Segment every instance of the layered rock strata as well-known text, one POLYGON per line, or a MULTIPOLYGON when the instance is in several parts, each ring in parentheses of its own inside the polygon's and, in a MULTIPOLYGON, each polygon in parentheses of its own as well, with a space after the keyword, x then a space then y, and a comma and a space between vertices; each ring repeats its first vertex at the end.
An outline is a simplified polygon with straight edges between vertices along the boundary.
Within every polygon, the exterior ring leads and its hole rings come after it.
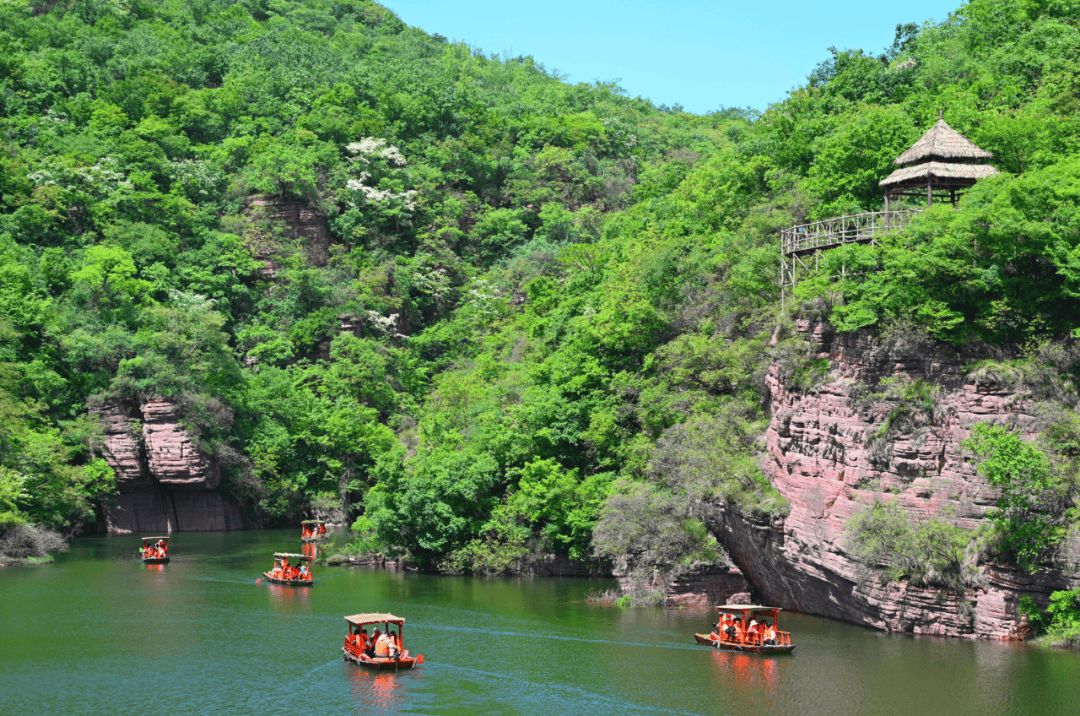
MULTIPOLYGON (((330 236, 325 217, 312 209, 302 202, 259 196, 249 199, 249 205, 253 210, 272 222, 279 222, 285 226, 290 236, 303 240, 307 246, 310 263, 315 266, 325 266, 329 258, 330 236)), ((267 270, 273 275, 273 267, 268 265, 267 270)))
POLYGON ((175 406, 167 401, 149 401, 136 411, 121 405, 108 405, 96 412, 104 430, 103 456, 117 474, 118 495, 102 503, 102 517, 105 531, 119 533, 138 533, 184 531, 211 531, 241 529, 242 523, 238 509, 214 491, 220 481, 220 473, 215 463, 199 452, 184 429, 180 426, 175 406))
POLYGON ((666 606, 689 607, 710 607, 730 602, 732 597, 749 589, 749 585, 743 574, 737 569, 715 568, 697 570, 679 577, 669 585, 666 597, 666 606))
POLYGON ((960 447, 977 422, 1005 422, 1033 438, 1034 420, 1027 401, 1005 390, 968 380, 960 361, 931 351, 895 358, 877 350, 865 335, 834 336, 826 324, 800 326, 830 368, 822 383, 808 392, 794 389, 781 378, 782 366, 772 366, 768 380, 773 415, 765 437, 767 446, 766 475, 791 506, 784 517, 762 517, 727 506, 711 526, 762 599, 785 608, 841 619, 888 631, 938 635, 1015 639, 1028 634, 1016 606, 1025 594, 1045 603, 1051 590, 1073 588, 1080 582, 1059 571, 1041 570, 1032 576, 1000 564, 981 565, 982 582, 962 595, 900 583, 886 584, 851 555, 845 543, 845 524, 851 516, 878 501, 897 502, 915 519, 941 518, 965 529, 980 526, 999 494, 978 475, 972 457, 960 447), (926 426, 911 433, 875 438, 893 406, 886 401, 868 405, 859 397, 886 377, 925 381, 939 387, 938 404, 926 426))

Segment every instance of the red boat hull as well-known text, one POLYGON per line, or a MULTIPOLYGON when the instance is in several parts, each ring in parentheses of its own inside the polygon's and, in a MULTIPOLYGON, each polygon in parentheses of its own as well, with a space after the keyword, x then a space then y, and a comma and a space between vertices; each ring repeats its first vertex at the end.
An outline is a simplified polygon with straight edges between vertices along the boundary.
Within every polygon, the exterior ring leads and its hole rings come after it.
POLYGON ((696 642, 722 649, 748 653, 771 655, 791 653, 795 647, 794 645, 764 645, 746 644, 735 642, 723 641, 711 638, 709 635, 695 634, 696 642))
POLYGON ((397 660, 393 660, 386 658, 371 658, 365 655, 358 657, 347 649, 343 647, 344 660, 352 662, 369 669, 381 671, 396 671, 413 669, 418 663, 422 663, 421 657, 405 657, 397 660))
POLYGON ((314 579, 308 580, 286 580, 270 576, 269 572, 264 572, 264 577, 273 584, 292 586, 309 586, 313 584, 315 580, 314 579))

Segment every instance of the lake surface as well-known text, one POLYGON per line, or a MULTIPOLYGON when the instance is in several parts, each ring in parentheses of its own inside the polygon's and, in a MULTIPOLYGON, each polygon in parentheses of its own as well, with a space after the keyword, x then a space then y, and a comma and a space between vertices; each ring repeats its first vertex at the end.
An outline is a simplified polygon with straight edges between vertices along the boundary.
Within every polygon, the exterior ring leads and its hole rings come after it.
POLYGON ((695 644, 691 633, 707 629, 712 612, 612 608, 585 604, 582 596, 609 581, 438 577, 353 568, 316 568, 317 584, 307 590, 255 584, 275 550, 299 551, 298 530, 175 535, 168 566, 148 566, 134 560, 138 539, 118 536, 80 539, 54 565, 0 569, 0 714, 36 715, 259 714, 639 714, 1080 714, 1080 655, 1026 645, 892 636, 812 616, 781 615, 781 627, 792 631, 798 648, 792 656, 768 658, 715 651, 695 644), (406 618, 405 647, 425 655, 426 663, 411 673, 372 674, 342 660, 343 614, 386 610, 406 618))

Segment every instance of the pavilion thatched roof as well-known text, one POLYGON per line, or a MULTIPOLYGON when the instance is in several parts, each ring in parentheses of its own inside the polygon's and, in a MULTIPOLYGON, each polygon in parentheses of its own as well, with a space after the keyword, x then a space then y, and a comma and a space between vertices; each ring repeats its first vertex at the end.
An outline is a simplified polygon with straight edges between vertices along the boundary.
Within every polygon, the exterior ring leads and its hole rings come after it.
POLYGON ((999 174, 998 170, 989 164, 963 164, 932 161, 905 167, 896 170, 878 184, 882 187, 890 187, 909 183, 918 180, 926 180, 932 177, 940 179, 964 180, 965 179, 976 180, 999 174))
POLYGON ((992 158, 992 154, 980 148, 947 124, 942 118, 914 144, 894 161, 894 165, 900 166, 929 160, 966 161, 992 158))

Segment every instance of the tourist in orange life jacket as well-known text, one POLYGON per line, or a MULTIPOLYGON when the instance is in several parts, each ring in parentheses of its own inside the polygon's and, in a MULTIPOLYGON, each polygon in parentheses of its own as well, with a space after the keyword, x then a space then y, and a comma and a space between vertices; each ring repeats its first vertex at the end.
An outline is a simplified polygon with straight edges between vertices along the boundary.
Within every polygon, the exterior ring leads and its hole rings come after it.
POLYGON ((377 626, 373 631, 369 642, 367 648, 366 652, 369 657, 375 656, 376 645, 381 637, 381 631, 377 626))
POLYGON ((765 645, 777 645, 777 633, 774 624, 768 624, 763 635, 765 645))
POLYGON ((325 525, 321 524, 318 527, 318 533, 321 535, 326 533, 326 530, 325 525))
POLYGON ((731 614, 725 614, 722 623, 722 629, 723 633, 728 640, 733 640, 736 634, 735 621, 731 614))
POLYGON ((382 634, 375 643, 375 656, 384 658, 389 656, 390 648, 390 640, 388 634, 382 634))
POLYGON ((306 565, 302 565, 299 571, 298 577, 303 580, 311 580, 311 575, 308 570, 306 565))
POLYGON ((401 646, 400 637, 392 631, 388 632, 389 650, 388 649, 390 658, 399 658, 401 651, 401 646))

